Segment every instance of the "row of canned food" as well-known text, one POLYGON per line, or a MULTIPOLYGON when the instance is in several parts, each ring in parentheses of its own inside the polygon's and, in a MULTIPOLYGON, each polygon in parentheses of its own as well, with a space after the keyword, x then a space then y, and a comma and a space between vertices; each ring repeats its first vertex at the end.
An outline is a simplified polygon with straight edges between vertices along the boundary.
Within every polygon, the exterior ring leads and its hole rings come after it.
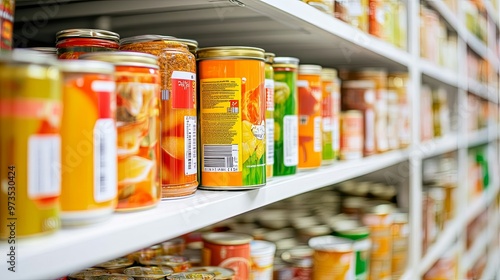
MULTIPOLYGON (((340 83, 334 69, 324 69, 318 65, 299 65, 299 58, 277 57, 256 47, 214 47, 198 49, 196 41, 165 36, 145 35, 119 40, 119 35, 106 30, 78 30, 59 31, 57 46, 59 61, 43 53, 17 49, 2 58, 0 65, 1 103, 2 151, 11 151, 2 155, 2 180, 8 181, 8 190, 0 194, 0 201, 5 205, 15 200, 27 205, 16 209, 1 208, 7 224, 7 210, 12 218, 27 214, 38 219, 36 223, 24 219, 17 224, 17 237, 53 231, 63 224, 69 226, 82 225, 104 220, 115 210, 126 211, 154 207, 160 199, 187 197, 194 194, 201 180, 200 188, 232 190, 250 189, 262 186, 273 176, 292 175, 299 169, 317 168, 338 159, 355 159, 407 145, 409 138, 408 113, 406 109, 406 75, 400 74, 389 76, 394 90, 387 92, 387 73, 382 70, 368 70, 360 72, 346 72, 340 99, 340 83)), ((7 226, 2 226, 0 238, 8 238, 7 226)))

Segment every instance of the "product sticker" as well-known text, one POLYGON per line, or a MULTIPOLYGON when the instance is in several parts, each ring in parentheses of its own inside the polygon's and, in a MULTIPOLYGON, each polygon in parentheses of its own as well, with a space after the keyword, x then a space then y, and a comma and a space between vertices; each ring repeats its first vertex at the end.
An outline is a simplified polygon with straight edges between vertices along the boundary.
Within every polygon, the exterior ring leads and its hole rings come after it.
POLYGON ((272 79, 265 79, 265 84, 266 104, 266 110, 269 111, 274 111, 274 80, 272 79))
POLYGON ((28 196, 32 199, 44 197, 57 196, 60 194, 61 177, 60 171, 61 161, 61 141, 59 135, 43 134, 45 135, 32 135, 28 141, 28 196))
POLYGON ((266 165, 270 165, 274 164, 274 119, 270 118, 272 119, 266 119, 266 165))
POLYGON ((294 115, 288 115, 284 117, 283 121, 284 125, 284 138, 283 136, 284 142, 284 166, 296 166, 298 163, 298 116, 294 115))
POLYGON ((117 139, 115 123, 113 119, 98 119, 94 127, 94 198, 96 202, 102 202, 111 200, 115 198, 117 194, 117 147, 116 143, 117 139))
POLYGON ((172 88, 170 93, 161 97, 165 98, 166 97, 171 100, 172 108, 181 109, 190 109, 195 108, 196 100, 196 74, 194 73, 182 71, 173 71, 171 78, 171 82, 172 88))

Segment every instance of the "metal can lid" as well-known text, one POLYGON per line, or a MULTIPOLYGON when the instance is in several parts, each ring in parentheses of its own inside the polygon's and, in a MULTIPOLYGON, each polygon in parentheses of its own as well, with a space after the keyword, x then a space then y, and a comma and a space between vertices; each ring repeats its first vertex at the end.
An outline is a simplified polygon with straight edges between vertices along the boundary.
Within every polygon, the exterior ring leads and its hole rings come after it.
POLYGON ((169 41, 177 38, 173 36, 157 35, 136 35, 138 36, 134 36, 123 38, 120 41, 120 45, 125 45, 135 43, 145 42, 158 41, 165 41, 165 40, 169 41))
POLYGON ((298 245, 298 243, 297 239, 293 238, 284 238, 286 239, 282 239, 275 241, 276 246, 277 250, 285 250, 290 249, 298 245))
POLYGON ((339 232, 352 230, 361 227, 360 223, 356 220, 350 219, 346 220, 339 220, 335 222, 332 222, 331 225, 332 229, 336 232, 339 232))
POLYGON ((297 246, 297 247, 284 251, 281 255, 281 260, 282 260, 286 263, 294 265, 299 265, 303 267, 311 267, 312 265, 312 258, 314 251, 313 249, 308 246, 297 246))
POLYGON ((357 227, 349 228, 343 228, 345 229, 340 228, 334 231, 334 235, 340 237, 352 240, 359 240, 366 239, 370 236, 370 231, 368 227, 362 226, 355 226, 357 227))
POLYGON ((121 257, 116 259, 101 263, 94 266, 95 267, 107 269, 114 269, 128 267, 132 265, 133 265, 134 261, 130 259, 125 257, 121 257))
POLYGON ((250 246, 251 256, 271 255, 275 255, 274 254, 276 250, 276 245, 272 242, 261 240, 254 240, 250 242, 250 246))
POLYGON ((321 74, 322 79, 327 80, 335 80, 337 77, 337 70, 332 68, 323 68, 322 67, 321 74))
POLYGON ((348 80, 342 82, 342 88, 356 88, 367 89, 374 88, 375 86, 375 82, 370 80, 348 80))
POLYGON ((265 62, 271 64, 274 62, 275 54, 270 52, 265 52, 265 62))
POLYGON ((304 64, 300 64, 299 67, 299 74, 306 75, 321 75, 322 68, 320 65, 304 64))
POLYGON ((124 274, 131 276, 137 279, 139 277, 145 277, 153 279, 161 279, 168 275, 168 273, 165 273, 163 269, 159 267, 154 266, 152 267, 141 267, 136 266, 128 268, 124 269, 124 274))
MULTIPOLYGON (((96 279, 92 278, 90 279, 99 280, 134 280, 134 278, 130 276, 123 274, 109 274, 107 275, 101 275, 95 278, 96 279)), ((85 280, 91 280, 86 278, 85 280)))
POLYGON ((216 47, 211 47, 201 48, 197 50, 197 60, 220 59, 253 59, 260 60, 264 61, 265 55, 264 49, 254 47, 238 46, 220 46, 216 47))
POLYGON ((101 269, 89 268, 81 271, 75 272, 68 275, 68 279, 73 280, 83 280, 87 278, 87 277, 105 275, 109 274, 107 270, 101 269))
POLYGON ((317 218, 313 216, 308 216, 304 217, 297 217, 293 219, 292 224, 295 228, 299 229, 307 227, 314 226, 319 224, 319 222, 317 218))
POLYGON ((214 279, 219 280, 230 280, 234 278, 235 272, 234 270, 227 268, 220 267, 214 266, 200 266, 198 267, 193 267, 187 270, 189 272, 207 272, 212 273, 216 276, 215 277, 214 279))
POLYGON ((181 273, 176 273, 166 277, 167 280, 183 280, 187 279, 206 280, 210 280, 215 279, 216 275, 214 273, 208 272, 179 272, 181 273))
POLYGON ((391 214, 394 208, 392 204, 385 202, 386 203, 382 202, 380 204, 377 202, 375 203, 373 202, 369 204, 372 204, 364 208, 365 212, 371 214, 382 215, 386 215, 391 214))
POLYGON ((267 233, 264 235, 264 239, 270 241, 275 242, 284 239, 291 238, 295 236, 295 233, 293 229, 291 228, 282 228, 282 229, 271 231, 267 233))
POLYGON ((353 241, 343 238, 336 237, 332 236, 321 236, 319 237, 314 237, 309 240, 308 245, 315 250, 335 252, 353 252, 353 241))
POLYGON ((151 258, 141 258, 139 259, 139 263, 146 265, 167 266, 174 266, 184 264, 189 262, 189 261, 187 257, 170 255, 160 255, 162 256, 158 256, 151 258))
POLYGON ((70 38, 92 38, 108 40, 113 41, 119 43, 120 39, 119 34, 111 31, 96 29, 65 29, 67 30, 62 30, 56 33, 56 42, 57 42, 63 39, 70 38))
POLYGON ((342 206, 348 208, 361 209, 365 207, 367 199, 363 197, 347 197, 343 200, 342 205, 342 206))
POLYGON ((254 238, 250 235, 241 233, 223 232, 216 232, 212 233, 207 233, 202 235, 202 239, 207 242, 208 242, 221 245, 238 245, 249 244, 253 239, 254 238))
POLYGON ((276 67, 283 67, 294 68, 298 68, 299 62, 300 61, 298 58, 292 57, 275 57, 273 66, 276 67))
POLYGON ((52 55, 28 49, 16 48, 8 53, 2 55, 1 60, 2 60, 9 64, 34 64, 52 66, 58 66, 58 60, 52 55))
POLYGON ((115 66, 112 64, 107 62, 92 60, 59 60, 59 66, 61 71, 67 73, 92 73, 109 74, 113 74, 115 70, 115 66))
POLYGON ((299 230, 301 234, 304 234, 310 236, 319 236, 326 235, 331 233, 331 229, 329 226, 323 225, 317 225, 315 226, 308 227, 300 229, 299 230))
POLYGON ((91 60, 105 61, 106 62, 112 63, 117 66, 129 66, 148 67, 158 69, 158 58, 153 55, 145 53, 124 51, 117 51, 115 52, 95 52, 83 54, 79 57, 80 59, 91 60))
POLYGON ((376 184, 371 184, 370 187, 369 191, 373 196, 383 198, 391 198, 395 196, 397 192, 395 187, 391 185, 388 185, 380 183, 374 183, 376 184))

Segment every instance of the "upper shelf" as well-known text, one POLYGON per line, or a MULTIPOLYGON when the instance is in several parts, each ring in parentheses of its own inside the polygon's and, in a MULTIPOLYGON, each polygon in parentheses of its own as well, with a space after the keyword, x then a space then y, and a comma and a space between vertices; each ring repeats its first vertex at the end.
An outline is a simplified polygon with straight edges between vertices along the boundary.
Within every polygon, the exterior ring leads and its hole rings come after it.
MULTIPOLYGON (((7 270, 7 262, 0 262, 0 279, 52 279, 132 252, 154 244, 198 229, 237 215, 293 196, 360 176, 400 163, 408 159, 408 153, 404 151, 394 151, 354 161, 339 162, 330 166, 311 171, 301 172, 292 176, 274 178, 264 187, 248 191, 197 191, 193 197, 183 199, 163 201, 155 208, 139 212, 125 213, 116 213, 107 221, 97 224, 80 228, 62 229, 54 234, 35 238, 17 240, 17 272, 13 274, 7 270)), ((9 244, 0 241, 0 252, 8 252, 9 244)))

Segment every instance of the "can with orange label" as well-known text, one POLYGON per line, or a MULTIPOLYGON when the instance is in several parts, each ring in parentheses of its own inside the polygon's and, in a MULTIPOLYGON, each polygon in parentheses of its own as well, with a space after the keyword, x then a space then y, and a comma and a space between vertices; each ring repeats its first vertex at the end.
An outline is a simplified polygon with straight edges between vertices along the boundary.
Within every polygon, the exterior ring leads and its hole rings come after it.
POLYGON ((299 156, 298 169, 304 169, 316 168, 321 166, 322 158, 322 92, 321 75, 322 67, 318 65, 299 65, 299 71, 297 83, 298 91, 299 130, 299 156))
POLYGON ((52 57, 31 51, 17 49, 0 60, 0 84, 2 88, 0 92, 0 180, 2 184, 0 195, 0 239, 8 239, 10 244, 17 238, 51 232, 60 228, 59 210, 61 151, 60 129, 62 112, 61 81, 60 72, 56 65, 57 61, 52 57))
POLYGON ((61 221, 64 226, 82 225, 97 222, 110 217, 116 206, 117 185, 116 172, 117 168, 116 145, 116 100, 114 74, 115 66, 109 63, 97 61, 67 60, 60 63, 61 70, 63 75, 63 110, 61 130, 62 159, 61 180, 61 221))
POLYGON ((355 278, 355 257, 353 247, 353 243, 351 240, 330 236, 321 236, 319 237, 315 237, 309 240, 308 245, 314 249, 313 258, 313 280, 333 279, 354 280, 355 278))
POLYGON ((266 100, 264 87, 265 75, 264 50, 251 47, 213 47, 198 49, 200 94, 200 116, 201 184, 200 188, 213 189, 245 189, 258 187, 266 184, 266 130, 265 126, 266 100))
POLYGON ((363 157, 363 116, 361 111, 355 110, 350 110, 341 113, 340 124, 340 158, 343 160, 358 159, 363 157))
POLYGON ((250 235, 238 233, 222 232, 216 233, 207 233, 202 236, 203 240, 202 266, 218 266, 231 269, 235 271, 235 276, 234 280, 247 280, 250 278, 251 266, 251 256, 250 243, 253 239, 250 235))

